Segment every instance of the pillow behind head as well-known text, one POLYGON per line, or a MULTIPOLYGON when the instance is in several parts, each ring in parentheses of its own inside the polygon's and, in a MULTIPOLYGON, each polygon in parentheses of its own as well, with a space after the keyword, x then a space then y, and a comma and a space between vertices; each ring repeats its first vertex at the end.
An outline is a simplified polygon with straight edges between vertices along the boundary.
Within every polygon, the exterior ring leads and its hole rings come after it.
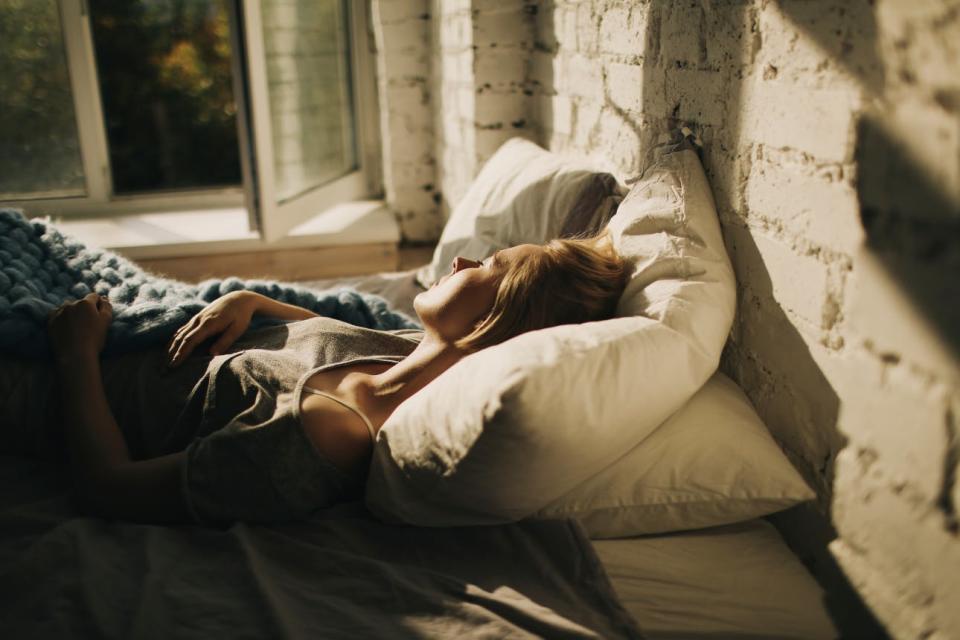
POLYGON ((455 256, 481 260, 501 249, 525 243, 541 244, 553 238, 595 233, 606 224, 622 197, 622 189, 612 175, 583 160, 552 153, 523 138, 512 138, 504 143, 486 163, 446 223, 430 264, 417 271, 417 280, 427 288, 448 271, 455 256))
POLYGON ((633 274, 619 306, 620 318, 530 332, 466 357, 396 409, 378 434, 365 496, 369 508, 383 518, 433 526, 506 522, 534 515, 610 465, 645 438, 697 391, 714 371, 733 318, 735 283, 723 243, 712 197, 697 156, 691 150, 663 154, 632 189, 609 224, 619 252, 634 265, 633 274))

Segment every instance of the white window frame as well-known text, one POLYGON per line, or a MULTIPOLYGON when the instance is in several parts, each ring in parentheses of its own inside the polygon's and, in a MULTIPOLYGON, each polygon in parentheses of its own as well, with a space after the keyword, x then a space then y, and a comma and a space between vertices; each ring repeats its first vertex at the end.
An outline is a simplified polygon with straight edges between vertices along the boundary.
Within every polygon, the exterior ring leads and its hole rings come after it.
POLYGON ((243 207, 243 186, 159 192, 131 195, 117 195, 113 193, 107 137, 103 117, 88 6, 85 0, 58 0, 67 63, 73 97, 86 194, 59 198, 54 191, 48 196, 41 194, 26 194, 15 199, 5 200, 0 204, 24 209, 28 214, 54 214, 69 218, 101 217, 137 213, 193 210, 216 208, 243 207))
POLYGON ((256 219, 257 229, 267 242, 277 241, 293 228, 320 213, 342 202, 367 198, 382 191, 382 179, 380 170, 379 120, 375 77, 369 26, 369 3, 347 1, 346 5, 351 69, 352 100, 357 157, 357 169, 347 174, 280 203, 276 195, 273 144, 262 20, 260 2, 242 2, 244 43, 247 68, 249 108, 251 112, 253 155, 257 177, 255 193, 248 193, 251 213, 251 225, 256 219))
MULTIPOLYGON (((250 228, 267 241, 277 240, 297 224, 341 202, 379 196, 382 192, 377 95, 371 33, 369 29, 369 4, 348 2, 354 115, 357 140, 358 170, 278 206, 273 204, 272 145, 267 97, 264 89, 266 82, 259 0, 232 0, 231 11, 243 11, 245 48, 243 53, 234 46, 234 58, 245 54, 248 91, 245 95, 234 77, 234 91, 238 106, 238 141, 242 167, 243 184, 236 187, 158 192, 135 195, 117 195, 113 193, 108 145, 100 96, 89 11, 85 0, 58 0, 87 195, 65 196, 33 194, 0 202, 0 206, 12 206, 23 209, 30 215, 53 214, 68 219, 118 216, 128 214, 235 208, 247 208, 250 228), (245 104, 244 95, 249 96, 251 104, 245 104), (247 122, 251 123, 253 131, 247 131, 247 122)), ((232 16, 231 31, 236 46, 236 18, 232 16)), ((235 65, 235 76, 243 69, 245 65, 235 65)))

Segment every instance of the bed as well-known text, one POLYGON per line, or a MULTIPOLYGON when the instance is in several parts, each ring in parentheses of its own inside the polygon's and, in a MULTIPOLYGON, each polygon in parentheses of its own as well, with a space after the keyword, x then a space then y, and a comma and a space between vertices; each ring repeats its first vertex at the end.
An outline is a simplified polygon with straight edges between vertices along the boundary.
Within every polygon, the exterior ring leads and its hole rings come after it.
MULTIPOLYGON (((809 497, 805 491, 733 500, 705 511, 686 504, 654 504, 658 512, 632 510, 626 515, 571 510, 571 502, 550 503, 532 517, 515 522, 492 516, 484 526, 458 526, 447 522, 415 527, 384 517, 369 497, 319 512, 306 522, 280 525, 235 524, 224 529, 126 524, 85 517, 76 510, 63 465, 5 456, 0 461, 0 637, 249 638, 416 638, 453 637, 640 638, 829 638, 837 635, 823 604, 823 593, 769 523, 757 517, 809 497), (753 504, 752 512, 729 504, 753 504)), ((302 284, 317 291, 343 285, 384 297, 393 309, 413 316, 412 299, 422 288, 424 269, 302 284)), ((574 211, 580 230, 600 228, 613 212, 609 201, 599 207, 594 193, 589 208, 554 203, 554 209, 574 211)), ((747 470, 726 459, 714 475, 695 482, 718 496, 720 484, 740 482, 747 470)), ((651 424, 646 447, 662 458, 665 425, 677 423, 686 409, 674 407, 651 424)), ((620 469, 649 466, 626 455, 611 466, 620 469)), ((702 468, 703 444, 693 457, 689 448, 680 452, 702 468)), ((714 332, 717 352, 730 325, 714 332)), ((555 235, 568 221, 536 231, 555 235)), ((589 481, 578 505, 594 499, 589 481)), ((596 476, 614 486, 623 477, 596 476)), ((455 214, 444 235, 458 223, 455 214)), ((598 183, 586 180, 588 193, 598 183)), ((511 163, 522 156, 512 149, 511 163)))
MULTIPOLYGON (((345 504, 301 525, 267 526, 236 525, 226 530, 110 523, 77 514, 62 469, 37 461, 6 457, 0 464, 0 633, 4 637, 394 637, 453 637, 836 638, 821 591, 770 524, 761 519, 700 530, 588 542, 574 522, 531 522, 507 526, 427 529, 386 525, 371 517, 359 502, 345 504)), ((399 310, 407 308, 418 287, 413 271, 355 278, 337 282, 384 296, 399 310)), ((333 281, 304 283, 322 290, 333 281)))

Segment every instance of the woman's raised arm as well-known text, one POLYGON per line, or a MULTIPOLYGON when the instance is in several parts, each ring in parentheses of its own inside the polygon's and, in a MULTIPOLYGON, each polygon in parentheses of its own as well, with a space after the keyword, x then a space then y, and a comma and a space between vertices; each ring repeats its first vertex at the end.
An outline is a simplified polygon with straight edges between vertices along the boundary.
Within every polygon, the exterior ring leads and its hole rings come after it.
POLYGON ((315 317, 317 314, 303 308, 277 301, 257 293, 246 291, 236 291, 227 294, 211 303, 178 330, 174 335, 168 347, 168 361, 171 366, 176 366, 185 360, 197 345, 214 336, 219 336, 209 349, 210 354, 217 355, 227 349, 247 330, 254 314, 262 314, 286 320, 299 320, 315 317))

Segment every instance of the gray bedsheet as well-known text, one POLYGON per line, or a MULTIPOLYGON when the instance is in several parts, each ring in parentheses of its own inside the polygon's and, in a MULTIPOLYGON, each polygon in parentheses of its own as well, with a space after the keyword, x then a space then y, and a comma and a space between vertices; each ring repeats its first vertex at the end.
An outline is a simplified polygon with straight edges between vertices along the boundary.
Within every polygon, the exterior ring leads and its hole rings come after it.
POLYGON ((575 638, 641 638, 640 632, 615 598, 600 563, 578 525, 570 521, 531 522, 506 526, 440 529, 389 526, 373 520, 358 503, 344 504, 302 524, 266 527, 238 524, 226 530, 125 524, 78 516, 72 505, 68 483, 52 465, 24 459, 0 458, 0 638, 489 638, 522 637, 575 638))

